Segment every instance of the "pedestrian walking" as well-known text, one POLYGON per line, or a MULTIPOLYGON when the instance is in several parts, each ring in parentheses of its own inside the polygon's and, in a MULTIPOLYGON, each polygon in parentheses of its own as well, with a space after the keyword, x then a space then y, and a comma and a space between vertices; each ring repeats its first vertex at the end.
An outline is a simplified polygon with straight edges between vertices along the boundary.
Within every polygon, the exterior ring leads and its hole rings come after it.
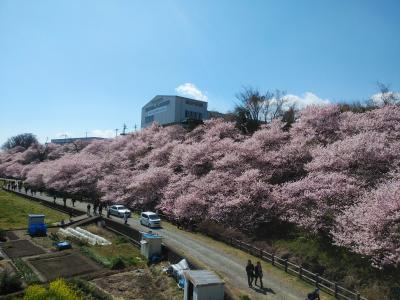
POLYGON ((103 205, 101 202, 99 205, 99 209, 98 207, 99 211, 99 215, 102 216, 103 205))
POLYGON ((251 261, 252 260, 248 260, 248 262, 246 266, 246 271, 248 282, 249 287, 253 287, 254 271, 254 266, 251 261))
POLYGON ((53 202, 55 205, 56 201, 56 196, 53 196, 53 202))
POLYGON ((75 206, 76 199, 75 201, 75 199, 71 199, 72 205, 74 208, 75 206))
POLYGON ((262 268, 260 261, 258 261, 254 269, 254 274, 255 280, 254 282, 256 286, 257 284, 257 279, 261 280, 260 281, 260 286, 263 290, 263 283, 262 279, 263 275, 262 268))
POLYGON ((319 293, 319 288, 316 289, 312 292, 308 294, 306 300, 320 300, 319 293))
POLYGON ((65 208, 66 206, 66 200, 67 200, 64 196, 63 199, 63 204, 65 208))
POLYGON ((107 218, 110 218, 110 210, 111 209, 107 208, 107 218))
POLYGON ((89 203, 87 206, 87 215, 90 216, 90 211, 91 207, 89 203))
POLYGON ((124 224, 127 224, 128 218, 128 214, 130 213, 126 212, 125 212, 123 216, 124 220, 124 224))
POLYGON ((96 215, 97 213, 97 203, 94 203, 93 206, 93 214, 96 215))

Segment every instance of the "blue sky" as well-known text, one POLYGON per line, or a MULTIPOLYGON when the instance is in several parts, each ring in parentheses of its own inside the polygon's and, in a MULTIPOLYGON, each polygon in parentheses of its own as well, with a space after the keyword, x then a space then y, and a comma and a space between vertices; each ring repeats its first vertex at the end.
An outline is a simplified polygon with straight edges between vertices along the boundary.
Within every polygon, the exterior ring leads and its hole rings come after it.
POLYGON ((208 100, 209 108, 224 112, 233 108, 236 93, 244 86, 253 86, 265 90, 281 89, 306 101, 328 100, 332 102, 366 99, 376 92, 376 80, 390 84, 393 90, 400 91, 400 17, 400 1, 297 0, 289 1, 221 1, 165 1, 76 0, 44 1, 0 0, 0 144, 10 136, 24 132, 34 132, 42 141, 64 133, 73 136, 83 136, 86 132, 106 135, 126 122, 130 131, 136 123, 140 127, 140 108, 156 94, 174 94, 179 93, 194 94, 208 100))

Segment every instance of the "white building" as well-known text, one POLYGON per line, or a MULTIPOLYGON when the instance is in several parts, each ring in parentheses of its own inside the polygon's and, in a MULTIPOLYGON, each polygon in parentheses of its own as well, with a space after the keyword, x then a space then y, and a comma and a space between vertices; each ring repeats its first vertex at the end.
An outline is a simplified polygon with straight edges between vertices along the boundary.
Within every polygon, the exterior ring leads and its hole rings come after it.
POLYGON ((142 108, 141 127, 144 128, 150 126, 154 121, 161 125, 166 125, 181 124, 190 119, 193 120, 203 120, 207 119, 207 102, 178 96, 157 95, 142 108))

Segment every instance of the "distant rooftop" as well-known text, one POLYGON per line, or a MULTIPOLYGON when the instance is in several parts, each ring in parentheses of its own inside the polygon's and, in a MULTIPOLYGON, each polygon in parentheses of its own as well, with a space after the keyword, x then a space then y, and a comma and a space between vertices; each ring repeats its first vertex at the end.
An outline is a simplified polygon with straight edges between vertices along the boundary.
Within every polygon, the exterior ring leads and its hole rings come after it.
POLYGON ((224 282, 221 278, 214 273, 214 272, 206 270, 190 270, 188 271, 184 271, 185 277, 186 279, 190 280, 193 284, 195 286, 202 286, 219 284, 223 284, 224 282))
POLYGON ((105 138, 97 137, 77 137, 75 138, 65 138, 51 139, 51 143, 58 144, 64 144, 71 143, 77 141, 87 141, 98 140, 102 140, 105 138))
POLYGON ((208 103, 208 101, 201 100, 193 98, 185 97, 186 96, 172 95, 157 95, 151 100, 153 100, 159 97, 173 97, 185 99, 190 100, 198 101, 206 103, 208 103))

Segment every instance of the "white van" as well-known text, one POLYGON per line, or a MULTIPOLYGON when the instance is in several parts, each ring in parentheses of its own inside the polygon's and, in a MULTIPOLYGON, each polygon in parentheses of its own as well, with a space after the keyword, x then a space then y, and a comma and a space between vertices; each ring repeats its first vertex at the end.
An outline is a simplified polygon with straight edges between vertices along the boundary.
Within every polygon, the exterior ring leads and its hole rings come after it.
POLYGON ((146 226, 151 227, 149 228, 156 227, 161 227, 161 220, 157 214, 156 213, 147 211, 148 212, 142 212, 140 218, 140 224, 146 226))

